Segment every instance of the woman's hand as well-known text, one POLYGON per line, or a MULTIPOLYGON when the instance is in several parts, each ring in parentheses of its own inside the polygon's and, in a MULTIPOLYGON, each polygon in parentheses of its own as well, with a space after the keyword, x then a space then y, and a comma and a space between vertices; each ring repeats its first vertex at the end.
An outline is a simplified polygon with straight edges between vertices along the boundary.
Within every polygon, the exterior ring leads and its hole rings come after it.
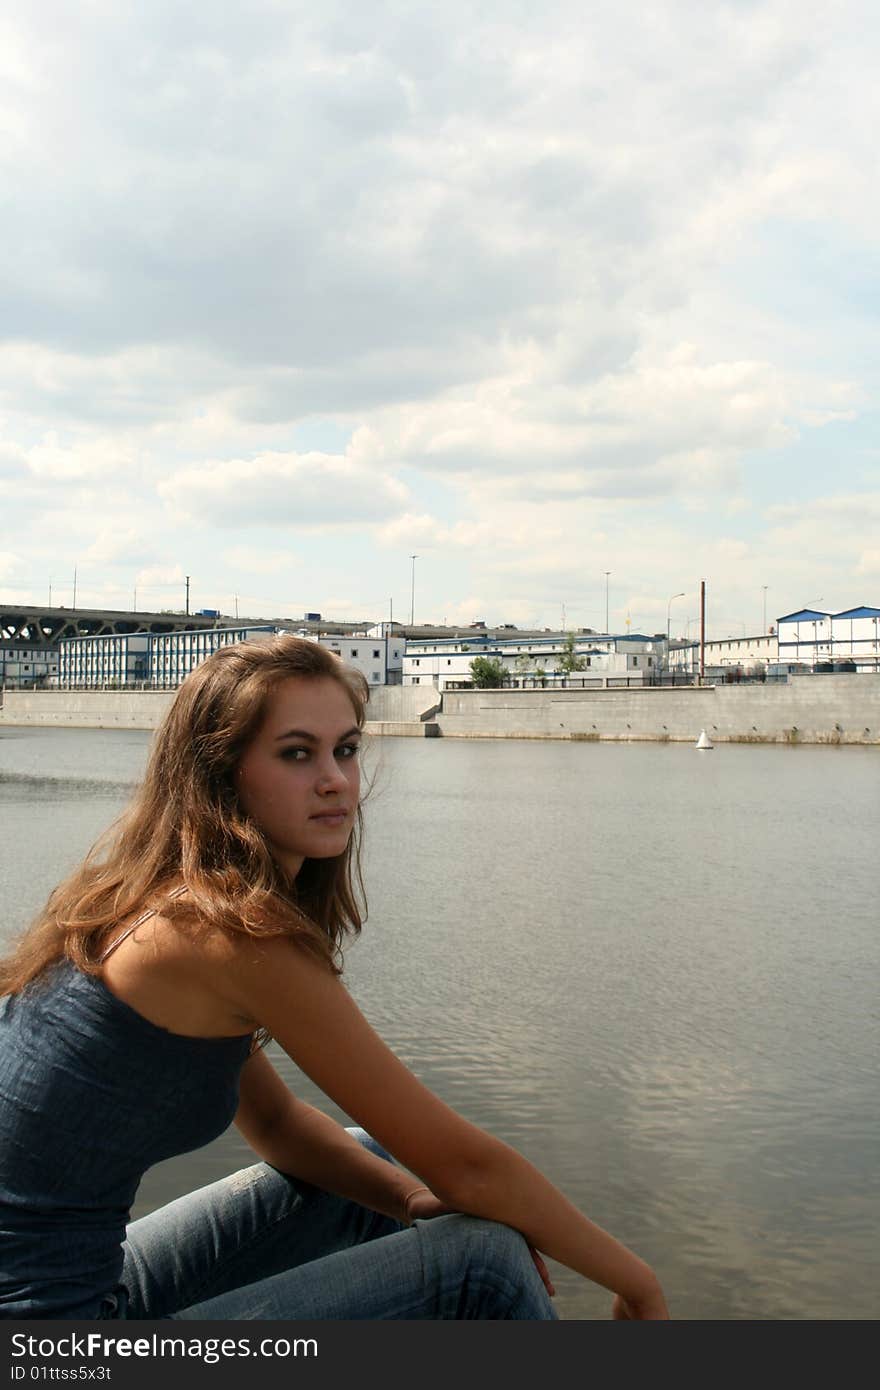
POLYGON ((670 1316, 662 1291, 658 1283, 650 1289, 646 1290, 645 1294, 637 1298, 624 1299, 621 1295, 615 1295, 612 1307, 612 1317, 616 1320, 669 1320, 670 1316))

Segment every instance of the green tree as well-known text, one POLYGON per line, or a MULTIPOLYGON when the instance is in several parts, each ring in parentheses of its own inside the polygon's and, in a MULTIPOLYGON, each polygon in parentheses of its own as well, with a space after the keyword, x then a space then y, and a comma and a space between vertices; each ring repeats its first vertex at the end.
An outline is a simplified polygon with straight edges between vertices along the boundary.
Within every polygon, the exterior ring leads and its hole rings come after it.
POLYGON ((477 656, 470 663, 470 667, 473 677, 473 683, 476 688, 497 688, 503 686, 507 679, 507 673, 503 663, 499 659, 477 656))
POLYGON ((568 633, 565 638, 562 652, 558 660, 558 670, 566 676, 586 669, 586 659, 582 656, 578 656, 575 652, 575 638, 573 633, 568 633))

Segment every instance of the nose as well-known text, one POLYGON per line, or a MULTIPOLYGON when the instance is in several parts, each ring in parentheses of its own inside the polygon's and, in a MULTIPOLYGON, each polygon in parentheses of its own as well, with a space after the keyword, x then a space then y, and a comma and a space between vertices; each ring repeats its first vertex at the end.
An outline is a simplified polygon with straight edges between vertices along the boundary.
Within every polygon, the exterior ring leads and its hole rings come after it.
POLYGON ((332 754, 328 759, 323 760, 318 770, 317 787, 319 793, 323 795, 340 792, 347 787, 347 780, 342 767, 332 754))

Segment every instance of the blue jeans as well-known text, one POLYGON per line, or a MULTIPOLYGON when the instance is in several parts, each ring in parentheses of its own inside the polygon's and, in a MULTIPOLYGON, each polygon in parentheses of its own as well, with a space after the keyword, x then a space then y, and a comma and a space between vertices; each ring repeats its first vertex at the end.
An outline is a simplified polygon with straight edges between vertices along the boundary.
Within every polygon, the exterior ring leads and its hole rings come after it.
MULTIPOLYGON (((104 1316, 151 1319, 237 1320, 386 1319, 552 1319, 557 1317, 522 1236, 504 1225, 461 1215, 438 1217, 409 1227, 259 1163, 175 1201, 128 1226, 122 1280, 124 1294, 104 1316)), ((382 1157, 389 1158, 362 1130, 351 1130, 360 1142, 382 1157)))

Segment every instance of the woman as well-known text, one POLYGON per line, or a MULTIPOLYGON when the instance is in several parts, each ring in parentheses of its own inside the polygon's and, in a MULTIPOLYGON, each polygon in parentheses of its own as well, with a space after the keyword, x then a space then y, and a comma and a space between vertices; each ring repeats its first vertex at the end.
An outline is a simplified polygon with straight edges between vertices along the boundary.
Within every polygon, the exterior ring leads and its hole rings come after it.
POLYGON ((220 650, 186 679, 157 738, 143 785, 108 841, 61 887, 0 970, 0 1308, 6 1317, 239 1319, 308 1318, 553 1318, 540 1250, 614 1291, 614 1317, 652 1319, 668 1317, 657 1278, 641 1260, 592 1224, 520 1155, 458 1116, 418 1081, 373 1032, 339 980, 342 942, 360 927, 358 847, 360 820, 359 747, 368 691, 363 678, 317 644, 284 636, 220 650), (262 1162, 129 1224, 128 1215, 140 1178, 152 1163, 208 1142, 233 1120, 262 1162), (365 1128, 348 1131, 292 1095, 258 1045, 271 1035, 324 1092, 365 1128))

